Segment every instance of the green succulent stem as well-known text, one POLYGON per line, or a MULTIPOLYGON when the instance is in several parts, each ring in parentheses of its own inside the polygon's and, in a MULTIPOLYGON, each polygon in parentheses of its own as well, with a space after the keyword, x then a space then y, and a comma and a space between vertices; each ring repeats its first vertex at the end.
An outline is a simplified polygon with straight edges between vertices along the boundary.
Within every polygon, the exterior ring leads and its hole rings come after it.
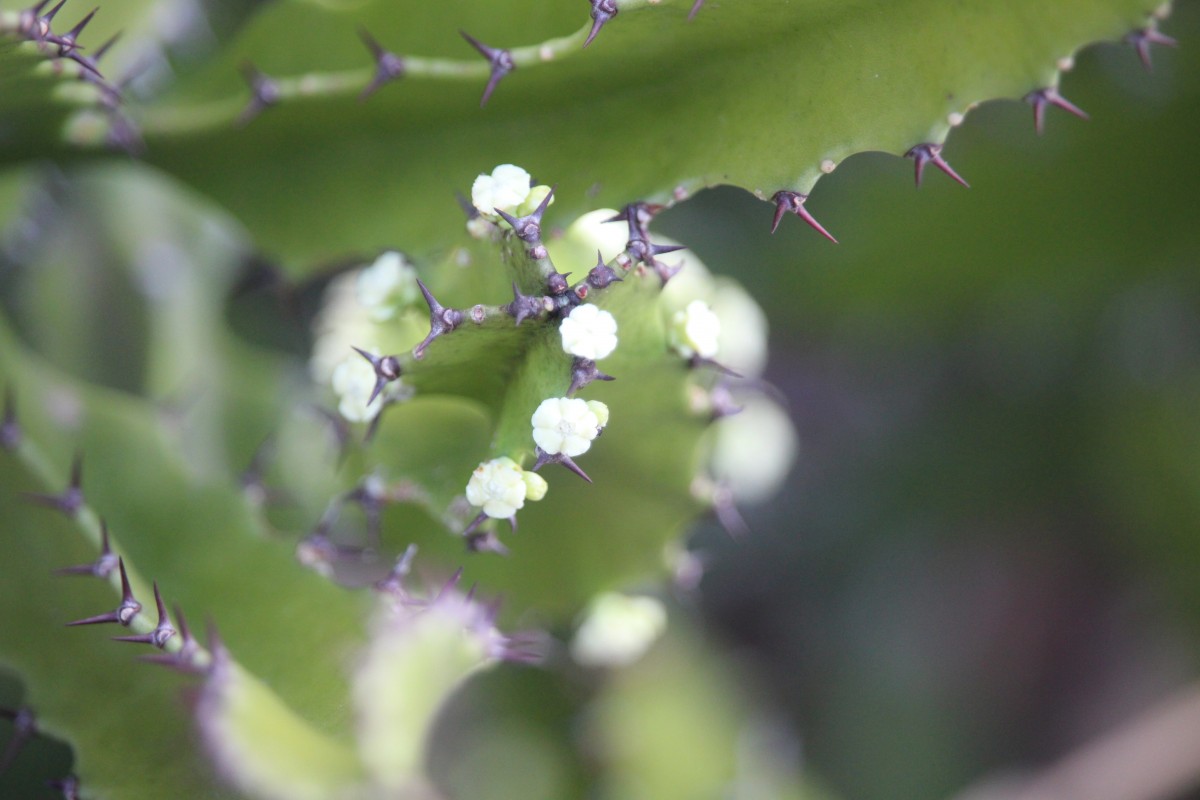
MULTIPOLYGON (((46 492, 53 492, 62 481, 45 451, 29 436, 28 432, 23 432, 22 438, 12 452, 32 476, 39 481, 46 492)), ((70 517, 85 540, 99 552, 102 546, 101 518, 90 505, 84 501, 70 517)), ((121 549, 118 539, 110 531, 108 538, 112 552, 123 559, 128 579, 138 597, 147 598, 151 596, 150 583, 143 578, 121 549)), ((153 606, 143 602, 143 608, 130 621, 127 627, 133 634, 146 634, 155 630, 157 623, 153 606)), ((119 597, 122 591, 120 574, 114 570, 102 579, 113 588, 115 595, 119 597)), ((162 649, 169 653, 177 653, 184 646, 179 636, 173 636, 166 641, 162 649)), ((207 664, 212 660, 209 652, 196 644, 197 664, 207 664)))
MULTIPOLYGON (((135 120, 146 136, 179 135, 228 126, 237 120, 246 104, 246 96, 235 96, 200 104, 149 107, 131 110, 135 120)), ((366 66, 361 68, 287 76, 271 76, 280 103, 303 100, 357 96, 370 86, 376 74, 374 67, 366 66)), ((478 82, 488 80, 491 65, 479 58, 455 59, 402 55, 404 70, 403 80, 454 81, 478 82)), ((591 29, 590 21, 571 34, 508 50, 516 69, 526 69, 579 55, 591 29)), ((631 11, 657 4, 647 0, 627 0, 618 4, 621 11, 631 11)))

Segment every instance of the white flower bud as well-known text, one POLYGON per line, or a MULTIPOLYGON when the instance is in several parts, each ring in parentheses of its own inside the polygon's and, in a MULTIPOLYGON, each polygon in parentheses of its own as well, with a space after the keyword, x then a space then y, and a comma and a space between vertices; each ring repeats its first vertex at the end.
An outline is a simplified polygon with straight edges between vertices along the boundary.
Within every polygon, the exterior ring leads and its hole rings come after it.
POLYGON ((677 311, 673 314, 668 335, 670 344, 682 357, 689 358, 697 355, 703 358, 712 358, 717 354, 720 331, 720 320, 707 304, 700 300, 693 300, 684 309, 677 311))
POLYGON ((510 164, 504 164, 496 167, 490 175, 480 174, 472 184, 472 203, 481 214, 493 215, 497 208, 509 213, 514 212, 520 204, 524 202, 530 193, 530 174, 521 168, 510 164))
POLYGON ((467 485, 465 493, 468 501, 473 505, 479 507, 490 517, 504 519, 512 517, 524 504, 528 490, 524 470, 511 459, 507 457, 499 457, 480 464, 474 471, 467 485))
POLYGON ((526 499, 533 502, 540 501, 546 495, 548 488, 547 481, 537 473, 530 471, 523 471, 522 477, 526 485, 526 499))
POLYGON ((534 442, 549 455, 562 454, 573 458, 586 452, 602 427, 596 414, 585 400, 575 398, 548 398, 541 402, 531 419, 534 442))
POLYGON ((599 308, 593 304, 584 304, 575 307, 571 312, 560 324, 560 333, 564 351, 575 356, 595 361, 605 358, 613 352, 617 345, 617 323, 612 314, 599 308))
POLYGON ((587 403, 588 407, 596 417, 598 422, 598 426, 601 430, 607 426, 609 418, 609 410, 607 405, 601 401, 589 400, 587 403))
POLYGON ((380 255, 372 265, 359 272, 356 284, 356 292, 359 303, 368 309, 369 314, 374 320, 381 321, 391 319, 399 308, 416 302, 419 296, 416 271, 399 252, 389 251, 380 255))
POLYGON ((666 628, 667 615, 662 603, 652 597, 634 597, 611 593, 598 596, 592 603, 570 646, 571 655, 578 664, 591 667, 615 667, 626 666, 638 660, 662 634, 666 628))

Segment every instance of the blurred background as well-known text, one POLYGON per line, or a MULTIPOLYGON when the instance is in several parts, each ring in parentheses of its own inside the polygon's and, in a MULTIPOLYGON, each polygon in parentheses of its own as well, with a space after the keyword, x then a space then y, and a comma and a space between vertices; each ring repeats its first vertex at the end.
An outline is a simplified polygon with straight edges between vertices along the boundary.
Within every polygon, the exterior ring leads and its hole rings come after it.
POLYGON ((807 207, 842 243, 828 246, 803 224, 784 225, 770 238, 768 207, 733 189, 707 192, 660 217, 660 229, 688 243, 708 264, 737 275, 766 308, 772 327, 770 379, 785 393, 801 440, 800 459, 780 498, 745 513, 755 535, 740 543, 707 529, 697 539, 713 565, 703 581, 704 616, 726 641, 748 653, 772 700, 785 706, 801 733, 806 761, 846 798, 948 797, 993 771, 1041 768, 1196 681, 1200 627, 1200 96, 1200 6, 1182 2, 1164 29, 1181 40, 1180 50, 1155 53, 1154 73, 1143 73, 1130 49, 1111 44, 1087 49, 1063 82, 1062 93, 1093 115, 1090 124, 1060 112, 1049 116, 1044 137, 1036 136, 1027 104, 991 102, 971 113, 943 154, 972 187, 968 192, 934 171, 915 192, 909 162, 876 153, 854 156, 821 182, 807 207))
MULTIPOLYGON (((769 503, 742 509, 753 535, 735 542, 714 523, 700 523, 692 547, 706 563, 697 612, 716 646, 732 655, 753 695, 798 731, 802 762, 835 797, 859 800, 953 797, 1003 775, 1036 773, 1160 704, 1179 704, 1200 670, 1200 85, 1200 3, 1183 1, 1162 30, 1180 40, 1180 49, 1156 48, 1153 73, 1144 72, 1129 46, 1103 45, 1083 51, 1061 92, 1092 115, 1090 124, 1051 109, 1044 137, 1035 135, 1029 106, 1013 101, 988 103, 970 114, 943 154, 973 188, 966 190, 931 168, 919 193, 912 185, 912 162, 880 154, 855 155, 820 183, 807 207, 842 243, 834 246, 791 217, 770 237, 771 207, 738 190, 709 190, 658 217, 655 230, 687 243, 713 271, 737 276, 765 308, 772 327, 770 380, 785 397, 800 437, 800 458, 783 492, 769 503)), ((225 312, 253 343, 303 355, 321 285, 306 287, 284 308, 262 287, 270 265, 253 265, 225 312)), ((23 331, 49 359, 71 372, 118 387, 135 385, 134 356, 101 364, 88 354, 71 356, 55 342, 90 335, 136 348, 147 323, 135 315, 107 314, 53 331, 23 331)), ((0 298, 18 322, 37 320, 15 288, 26 218, 10 215, 4 229, 6 261, 0 267, 0 298)), ((53 298, 104 296, 104 308, 133 307, 128 287, 112 282, 86 282, 53 298)), ((70 759, 64 747, 43 743, 23 764, 70 759)), ((1123 773, 1160 768, 1126 749, 1123 773)), ((1 683, 0 707, 19 703, 16 684, 1 683)), ((15 185, 0 185, 0 208, 15 208, 15 185)), ((1174 790, 1155 796, 1200 798, 1200 791, 1174 790)), ((1200 722, 1180 733, 1200 744, 1200 722)), ((12 725, 0 719, 0 741, 7 741, 12 725)))

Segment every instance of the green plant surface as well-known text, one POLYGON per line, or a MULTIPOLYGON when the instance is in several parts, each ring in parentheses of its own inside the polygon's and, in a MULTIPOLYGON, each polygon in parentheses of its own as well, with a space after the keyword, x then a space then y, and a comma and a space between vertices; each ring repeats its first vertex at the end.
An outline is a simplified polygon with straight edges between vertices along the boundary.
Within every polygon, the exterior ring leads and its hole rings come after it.
POLYGON ((947 5, 935 2, 814 3, 752 2, 709 4, 689 23, 685 1, 651 6, 630 0, 585 51, 577 49, 589 22, 584 3, 547 8, 533 2, 358 3, 343 7, 296 1, 271 4, 252 17, 210 65, 166 95, 129 110, 147 138, 149 161, 173 172, 229 209, 254 232, 256 243, 294 269, 334 256, 398 245, 417 252, 450 240, 457 222, 450 190, 498 163, 513 162, 560 181, 555 221, 599 205, 619 206, 634 199, 671 202, 706 186, 733 183, 768 199, 778 189, 809 192, 822 174, 856 151, 877 150, 900 155, 919 143, 944 141, 952 120, 985 99, 1022 96, 1058 82, 1058 62, 1091 41, 1116 38, 1147 23, 1147 0, 1072 0, 1049 5, 1032 0, 947 5), (375 72, 355 29, 361 26, 391 51, 413 59, 409 74, 362 103, 357 100, 375 72), (502 81, 484 110, 478 107, 487 64, 458 36, 460 28, 495 46, 522 47, 518 68, 502 81), (245 59, 278 81, 283 100, 242 128, 233 124, 250 100, 237 69, 245 59), (550 47, 551 63, 538 64, 538 42, 550 47))

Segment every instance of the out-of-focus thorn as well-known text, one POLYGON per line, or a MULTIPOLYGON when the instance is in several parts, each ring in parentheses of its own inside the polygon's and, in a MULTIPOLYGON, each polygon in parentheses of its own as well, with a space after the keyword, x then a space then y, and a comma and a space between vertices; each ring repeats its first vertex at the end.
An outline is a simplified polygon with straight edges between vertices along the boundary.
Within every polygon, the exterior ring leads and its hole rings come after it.
POLYGON ((13 727, 13 735, 0 758, 0 774, 4 773, 29 740, 37 731, 36 720, 32 710, 26 707, 15 709, 0 708, 0 718, 11 720, 13 727))
POLYGON ((744 519, 736 507, 732 493, 728 487, 720 486, 714 490, 712 507, 717 520, 730 536, 736 540, 744 538, 750 531, 744 519))
POLYGON ((0 420, 0 447, 8 451, 15 451, 22 439, 22 433, 16 417, 16 402, 14 389, 10 386, 5 389, 4 407, 2 420, 0 420))
POLYGON ((691 369, 710 368, 725 376, 736 378, 743 378, 741 374, 727 367, 712 359, 699 356, 698 354, 691 356, 688 360, 688 364, 691 369))
POLYGON ((618 214, 604 221, 607 223, 621 221, 627 222, 629 233, 628 239, 649 239, 648 225, 657 214, 663 210, 666 206, 659 204, 640 202, 627 204, 618 214))
POLYGON ((115 641, 150 644, 159 649, 164 649, 167 642, 177 632, 171 623, 156 582, 153 582, 153 588, 158 616, 158 620, 155 629, 145 634, 118 637, 114 637, 115 641))
POLYGON ((617 15, 619 9, 615 0, 590 0, 591 8, 590 13, 593 23, 583 47, 590 45, 602 28, 606 24, 617 15))
POLYGON ((403 76, 405 72, 405 64, 401 57, 387 50, 361 26, 358 30, 360 37, 371 53, 376 63, 376 71, 371 81, 360 95, 360 101, 364 101, 385 84, 403 76))
POLYGON ((78 47, 77 41, 79 36, 93 18, 99 9, 98 6, 89 13, 67 33, 60 37, 47 37, 52 41, 58 45, 58 54, 61 58, 74 52, 78 47))
POLYGON ((772 227, 772 234, 776 231, 784 214, 790 212, 799 217, 831 242, 837 243, 836 239, 808 212, 804 205, 809 195, 786 190, 780 190, 773 195, 772 200, 776 205, 772 227))
POLYGON ((22 496, 34 503, 60 512, 71 518, 75 517, 84 504, 84 499, 82 489, 82 454, 77 452, 73 459, 69 483, 66 489, 59 495, 52 495, 37 493, 26 493, 22 496))
POLYGON ((118 568, 120 572, 122 587, 122 600, 120 604, 114 611, 104 614, 86 618, 68 623, 67 626, 80 626, 97 624, 116 623, 127 627, 136 615, 141 611, 142 605, 134 598, 123 563, 123 559, 118 558, 118 568))
POLYGON ((167 653, 143 655, 139 657, 141 661, 161 665, 180 672, 191 674, 200 674, 205 671, 199 662, 198 657, 202 648, 192 634, 180 607, 177 604, 174 608, 175 616, 181 641, 181 648, 174 653, 167 653))
POLYGON ((236 122, 237 126, 242 127, 246 125, 266 109, 277 104, 282 96, 277 82, 259 70, 251 63, 247 61, 242 63, 240 69, 251 90, 251 99, 239 116, 236 122))
POLYGON ((52 780, 47 782, 47 786, 60 792, 64 800, 79 800, 79 793, 80 783, 77 777, 73 775, 69 775, 62 779, 52 780))
POLYGON ((693 20, 700 10, 704 4, 705 0, 695 0, 695 1, 688 15, 688 19, 689 21, 693 20))
POLYGON ((103 579, 119 568, 119 560, 111 548, 109 533, 105 519, 101 519, 101 552, 95 561, 89 564, 67 567, 56 570, 54 574, 66 576, 70 575, 93 576, 103 579))
POLYGON ((1160 32, 1154 27, 1148 27, 1128 33, 1123 40, 1133 46, 1141 62, 1147 71, 1152 71, 1151 49, 1152 45, 1159 45, 1171 47, 1177 47, 1178 43, 1175 39, 1160 32))
POLYGON ((385 577, 374 583, 376 590, 390 595, 405 603, 409 602, 412 598, 405 585, 406 578, 411 573, 412 565, 418 550, 417 544, 409 544, 385 577))
POLYGON ((969 184, 952 169, 941 154, 944 145, 932 143, 925 143, 914 146, 904 156, 914 160, 916 186, 920 189, 926 164, 931 163, 948 176, 964 187, 969 188, 969 184))
POLYGON ((515 65, 510 51, 487 46, 465 32, 460 30, 460 35, 480 53, 488 62, 490 66, 490 76, 486 87, 481 98, 480 107, 485 106, 499 81, 515 69, 515 65))
POLYGON ((502 555, 508 555, 510 551, 499 539, 494 531, 475 531, 465 536, 466 548, 471 552, 492 552, 502 555))
POLYGON ((596 380, 607 381, 615 380, 614 377, 599 371, 594 360, 575 357, 573 361, 571 375, 571 383, 566 393, 567 397, 572 397, 579 390, 596 380))
POLYGON ((1044 128, 1045 111, 1048 106, 1054 106, 1064 110, 1084 120, 1091 119, 1087 113, 1063 97, 1054 86, 1032 92, 1025 96, 1024 100, 1032 106, 1033 110, 1036 131, 1038 135, 1042 135, 1044 128))

